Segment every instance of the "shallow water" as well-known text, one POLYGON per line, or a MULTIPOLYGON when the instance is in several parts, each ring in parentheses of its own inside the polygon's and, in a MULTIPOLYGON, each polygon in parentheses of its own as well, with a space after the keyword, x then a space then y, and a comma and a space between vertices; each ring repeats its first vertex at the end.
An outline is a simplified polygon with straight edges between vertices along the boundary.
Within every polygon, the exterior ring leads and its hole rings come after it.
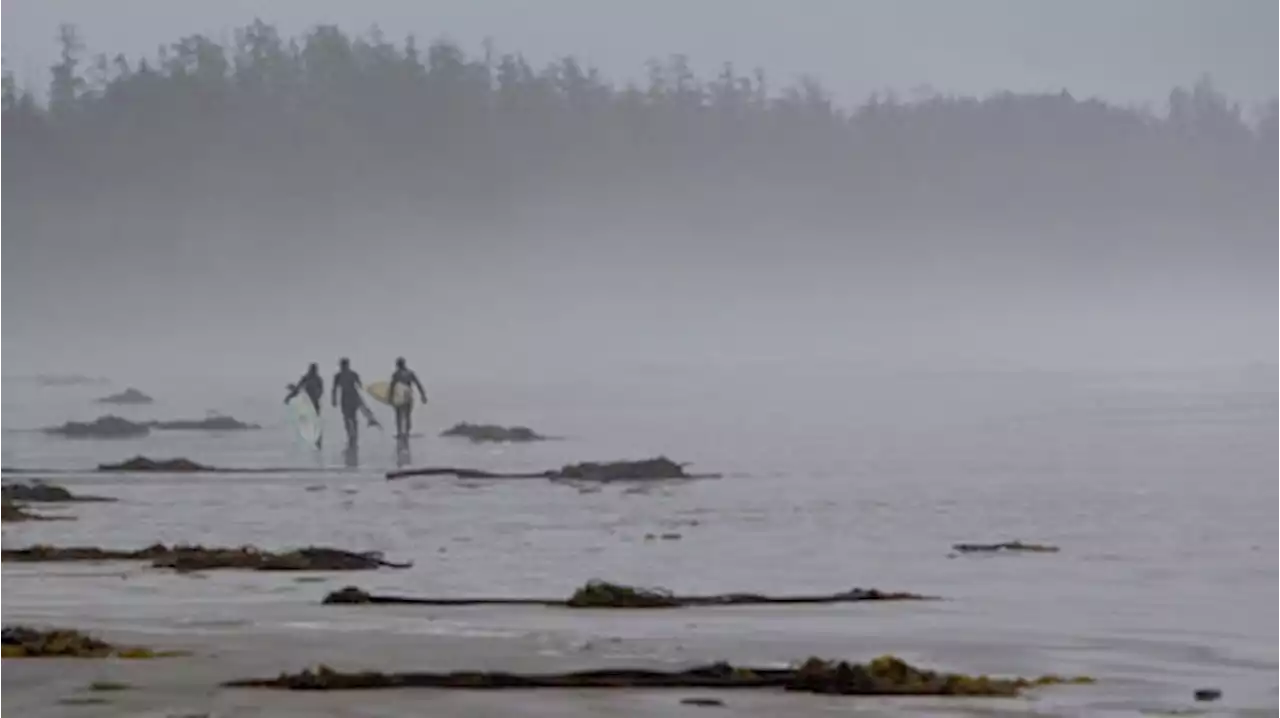
MULTIPOLYGON (((433 402, 420 412, 412 463, 506 470, 551 468, 571 461, 667 455, 724 478, 646 486, 582 487, 538 481, 383 480, 397 455, 387 436, 367 429, 358 468, 347 468, 337 446, 317 453, 294 441, 275 383, 175 381, 140 387, 160 399, 156 405, 113 410, 137 418, 198 417, 213 409, 265 425, 262 431, 223 435, 159 432, 138 441, 71 441, 20 430, 108 413, 88 400, 121 387, 44 387, 6 378, 3 391, 4 466, 53 468, 59 482, 121 501, 57 508, 78 520, 4 526, 5 546, 44 543, 136 547, 157 541, 285 547, 312 543, 386 552, 389 559, 415 561, 412 570, 324 577, 320 582, 232 572, 186 578, 129 566, 4 566, 4 619, 195 635, 261 634, 358 636, 418 635, 512 641, 513 657, 574 656, 582 647, 609 640, 615 660, 785 662, 813 653, 861 659, 889 651, 942 668, 995 673, 1085 673, 1103 679, 1067 711, 1130 713, 1148 705, 1186 707, 1194 687, 1223 687, 1223 708, 1277 708, 1277 389, 1275 369, 1149 373, 859 373, 827 369, 720 372, 657 370, 613 380, 556 384, 527 381, 429 386, 433 402), (624 614, 527 610, 345 610, 313 605, 325 591, 351 583, 376 592, 445 596, 564 596, 591 577, 695 592, 830 592, 858 586, 936 594, 950 599, 940 603, 624 614), (330 472, 211 476, 103 476, 77 470, 135 455, 182 456, 218 466, 332 468, 330 472), (496 448, 434 437, 442 428, 461 420, 527 424, 562 441, 496 448), (950 544, 1014 539, 1062 546, 1056 555, 951 556, 950 544), (678 532, 678 540, 645 539, 678 532)), ((330 443, 336 446, 340 423, 329 415, 330 443)), ((271 672, 312 662, 303 656, 271 672)))

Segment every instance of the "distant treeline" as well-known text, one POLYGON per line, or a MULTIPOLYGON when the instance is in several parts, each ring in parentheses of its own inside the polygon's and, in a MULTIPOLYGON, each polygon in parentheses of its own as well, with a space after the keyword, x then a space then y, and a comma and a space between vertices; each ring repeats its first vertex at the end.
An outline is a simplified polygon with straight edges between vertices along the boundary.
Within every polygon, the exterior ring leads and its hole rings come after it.
POLYGON ((328 211, 337 207, 412 208, 416 211, 495 219, 545 203, 595 213, 749 223, 778 213, 839 227, 920 218, 1007 223, 1063 218, 1109 221, 1147 215, 1275 219, 1277 189, 1277 105, 1243 111, 1203 79, 1189 89, 1174 89, 1159 114, 1062 93, 1001 93, 982 98, 941 95, 905 100, 886 93, 854 107, 840 107, 817 81, 774 85, 763 71, 742 72, 729 65, 713 78, 698 77, 682 55, 648 65, 648 81, 618 85, 571 56, 536 69, 517 54, 470 56, 451 43, 392 42, 375 32, 356 38, 328 25, 290 39, 260 21, 237 30, 229 48, 199 34, 181 39, 145 60, 89 54, 73 26, 60 28, 61 56, 46 92, 31 93, 6 72, 3 85, 4 197, 6 216, 28 226, 57 208, 137 206, 144 201, 205 210, 328 211))

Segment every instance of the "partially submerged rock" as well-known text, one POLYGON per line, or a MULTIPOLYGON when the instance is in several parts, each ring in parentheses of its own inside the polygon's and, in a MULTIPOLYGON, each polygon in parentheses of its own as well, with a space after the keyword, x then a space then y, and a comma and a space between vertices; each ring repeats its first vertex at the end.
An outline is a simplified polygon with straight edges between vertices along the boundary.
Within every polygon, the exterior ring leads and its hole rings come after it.
POLYGON ((632 481, 679 479, 718 478, 719 474, 690 474, 684 470, 684 466, 665 457, 637 461, 631 460, 608 462, 586 462, 566 465, 560 468, 538 472, 502 473, 467 468, 437 467, 398 470, 386 473, 386 478, 391 479, 425 476, 451 475, 471 479, 543 479, 592 482, 632 481))
POLYGON ((684 465, 675 462, 663 456, 637 461, 587 462, 566 465, 556 472, 554 478, 590 481, 630 481, 635 480, 692 478, 684 469, 684 465))
POLYGON ((259 425, 243 422, 228 416, 212 416, 200 419, 137 422, 113 415, 106 415, 89 422, 81 422, 69 421, 58 427, 45 428, 45 433, 64 436, 68 438, 134 438, 147 436, 153 428, 163 430, 232 431, 261 429, 259 425))
POLYGON ((129 405, 139 405, 150 404, 154 402, 153 398, 137 389, 130 387, 121 392, 97 399, 95 403, 106 404, 129 405))
POLYGON ((147 424, 134 422, 114 415, 107 415, 90 422, 81 422, 69 421, 58 427, 45 428, 45 433, 63 436, 67 438, 115 439, 143 437, 150 433, 150 428, 147 424))
POLYGON ((507 443, 512 443, 542 441, 548 438, 537 433, 528 427, 520 426, 505 427, 497 425, 485 424, 473 424, 466 422, 461 422, 441 433, 441 437, 457 437, 466 438, 476 443, 490 442, 507 443))
POLYGON ((986 544, 965 543, 952 545, 953 550, 964 553, 1009 551, 1011 552, 1058 552, 1059 548, 1051 545, 1029 544, 1017 540, 1009 542, 986 544))
POLYGON ((0 523, 19 523, 25 521, 41 521, 48 517, 38 515, 24 511, 22 507, 18 506, 8 499, 0 498, 0 523))
POLYGON ((296 690, 328 690, 417 687, 447 689, 580 689, 681 688, 730 689, 772 689, 846 695, 897 695, 1009 697, 1031 687, 1061 683, 1087 683, 1089 679, 1064 679, 1052 676, 1033 679, 974 676, 924 671, 890 655, 861 664, 812 658, 795 668, 761 668, 739 667, 723 662, 678 671, 612 669, 543 674, 467 671, 444 673, 414 672, 410 673, 340 672, 323 665, 294 674, 281 673, 277 678, 236 680, 222 684, 228 687, 251 687, 296 690))
POLYGON ((206 466, 184 458, 156 460, 142 456, 138 456, 115 464, 100 464, 96 469, 101 472, 153 472, 174 473, 207 472, 216 471, 213 467, 206 466))
POLYGON ((1222 690, 1215 688, 1202 688, 1194 691, 1193 696, 1196 701, 1201 702, 1210 702, 1218 700, 1222 697, 1222 690))
POLYGON ((91 502, 114 502, 116 498, 78 495, 73 494, 65 488, 58 485, 36 480, 29 484, 23 483, 7 484, 0 487, 0 494, 6 500, 29 503, 91 502))
POLYGON ((751 593, 680 596, 664 589, 645 589, 593 580, 577 590, 567 599, 493 597, 421 598, 373 595, 354 586, 348 586, 327 595, 323 603, 336 605, 393 604, 444 606, 483 605, 532 605, 567 608, 588 608, 636 609, 774 604, 808 604, 877 601, 936 600, 931 597, 905 592, 886 592, 875 589, 855 589, 831 594, 813 595, 769 596, 751 593))
POLYGON ((148 425, 154 428, 164 430, 230 431, 256 430, 261 428, 259 425, 240 421, 230 416, 216 415, 200 419, 161 421, 151 421, 148 425))
POLYGON ((112 657, 130 659, 139 659, 185 655, 176 651, 160 651, 139 647, 118 647, 86 634, 70 629, 56 629, 44 630, 23 626, 5 626, 0 634, 4 658, 39 658, 43 657, 66 658, 101 658, 112 657))
POLYGON ((224 548, 178 545, 173 547, 158 544, 137 550, 116 550, 93 547, 58 547, 38 545, 20 549, 3 549, 0 555, 4 560, 23 562, 150 561, 153 567, 187 571, 218 569, 237 569, 267 571, 333 571, 370 570, 382 567, 409 568, 413 563, 396 563, 384 560, 379 552, 353 552, 323 547, 310 547, 284 552, 265 552, 254 547, 224 548))

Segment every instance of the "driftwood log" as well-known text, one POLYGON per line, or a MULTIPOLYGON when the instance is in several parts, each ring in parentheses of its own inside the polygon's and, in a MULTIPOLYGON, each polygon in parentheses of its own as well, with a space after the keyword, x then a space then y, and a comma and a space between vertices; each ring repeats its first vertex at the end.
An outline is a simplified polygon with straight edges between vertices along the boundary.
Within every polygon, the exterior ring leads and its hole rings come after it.
POLYGON ((880 601, 937 600, 933 597, 903 592, 887 592, 874 589, 855 588, 848 591, 818 595, 771 596, 751 593, 679 596, 660 589, 641 589, 598 581, 593 581, 580 588, 568 599, 483 597, 424 598, 372 595, 352 585, 328 594, 322 603, 333 605, 352 605, 383 604, 439 606, 500 605, 518 605, 575 608, 666 608, 747 605, 777 605, 826 604, 880 601))

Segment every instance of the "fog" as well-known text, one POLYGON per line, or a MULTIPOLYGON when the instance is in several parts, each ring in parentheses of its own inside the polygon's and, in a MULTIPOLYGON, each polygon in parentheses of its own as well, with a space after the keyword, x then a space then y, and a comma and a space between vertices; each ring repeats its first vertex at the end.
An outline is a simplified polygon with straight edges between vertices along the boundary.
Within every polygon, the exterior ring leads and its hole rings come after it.
MULTIPOLYGON (((3 126, 5 375, 62 370, 139 381, 152 374, 293 375, 309 360, 328 366, 344 354, 372 373, 402 354, 427 377, 601 377, 673 367, 791 367, 1021 369, 1174 368, 1276 361, 1277 192, 1275 4, 1165 3, 1140 21, 1085 2, 1070 19, 1046 5, 1005 48, 953 38, 950 57, 903 26, 843 57, 821 36, 805 52, 771 34, 770 8, 756 8, 737 47, 645 23, 592 33, 592 12, 571 3, 548 4, 537 23, 578 22, 563 48, 437 43, 451 28, 426 24, 364 29, 399 6, 373 4, 368 19, 320 6, 278 3, 271 14, 232 4, 181 23, 169 14, 107 17, 86 3, 5 3, 5 60, 16 43, 21 62, 7 64, 3 126), (1066 47, 1060 35, 1083 25, 1127 51, 1099 66, 1085 45, 1066 47), (53 36, 58 20, 78 25, 47 46, 28 39, 53 36), (647 42, 657 63, 631 53, 647 42), (1039 59, 1025 57, 1038 32, 1039 59), (37 58, 54 72, 32 73, 37 58)), ((985 27, 1003 5, 974 3, 964 22, 985 27)), ((510 17, 494 33, 521 38, 510 17)))

